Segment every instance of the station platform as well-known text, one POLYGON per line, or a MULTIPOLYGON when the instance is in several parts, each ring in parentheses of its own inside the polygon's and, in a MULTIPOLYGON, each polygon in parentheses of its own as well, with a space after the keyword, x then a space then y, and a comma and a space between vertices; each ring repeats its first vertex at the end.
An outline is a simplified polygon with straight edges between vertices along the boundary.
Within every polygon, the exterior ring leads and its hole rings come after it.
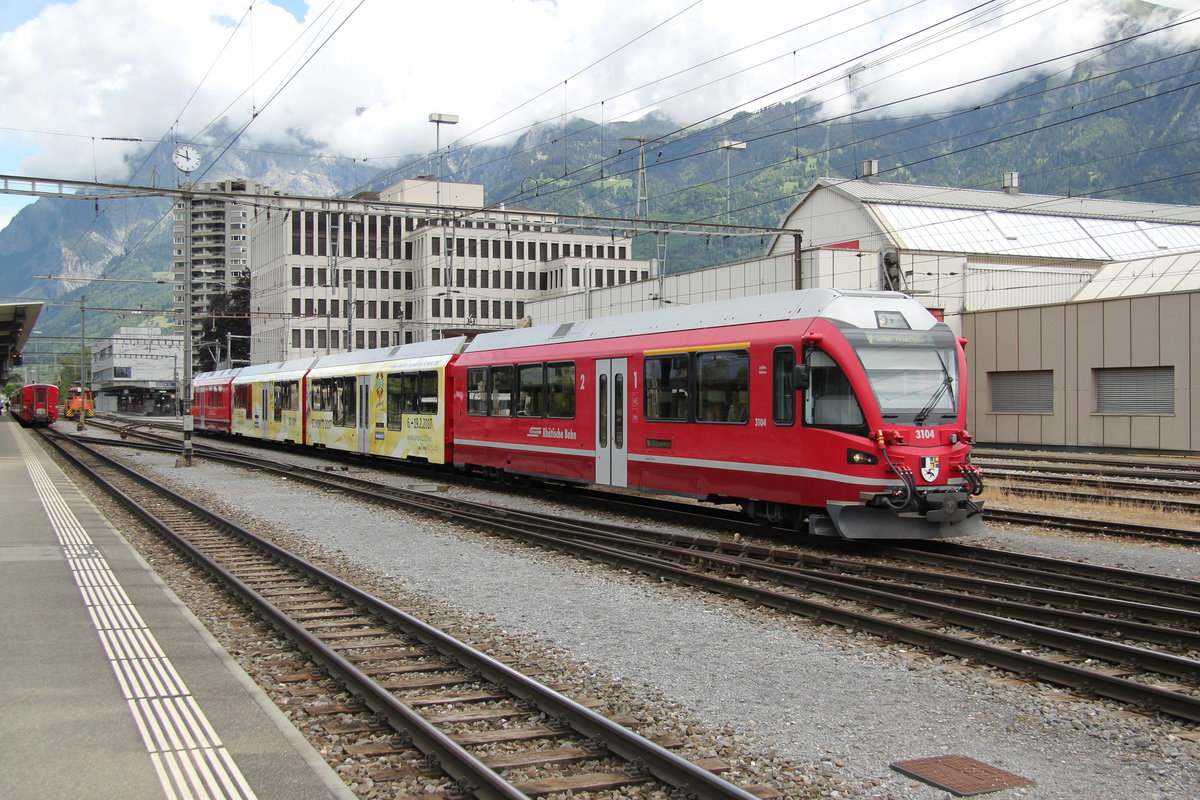
POLYGON ((120 798, 126 800, 170 798, 353 799, 351 792, 291 724, 36 442, 33 435, 7 415, 0 418, 0 688, 4 712, 0 717, 0 797, 9 800, 120 798))

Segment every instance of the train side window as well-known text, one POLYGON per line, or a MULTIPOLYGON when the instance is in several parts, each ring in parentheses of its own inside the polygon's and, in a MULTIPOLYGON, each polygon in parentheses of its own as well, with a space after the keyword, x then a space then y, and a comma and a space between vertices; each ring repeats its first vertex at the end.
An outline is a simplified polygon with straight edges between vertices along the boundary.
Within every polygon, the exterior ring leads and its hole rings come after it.
POLYGON ((645 388, 645 416, 646 420, 667 421, 687 421, 689 414, 689 354, 672 354, 647 357, 644 362, 645 388))
POLYGON ((358 392, 356 388, 357 381, 352 377, 346 378, 334 378, 334 395, 336 406, 334 410, 334 425, 339 425, 348 428, 352 428, 359 424, 358 405, 358 392))
POLYGON ((386 406, 387 430, 402 430, 402 416, 404 408, 402 373, 391 373, 387 375, 386 386, 386 394, 387 402, 386 406))
POLYGON ((467 370, 467 409, 469 415, 484 416, 488 415, 488 371, 486 367, 474 367, 467 370))
POLYGON ((546 364, 546 383, 548 395, 547 404, 547 416, 554 418, 574 418, 576 406, 576 368, 574 362, 562 362, 546 364))
POLYGON ((297 381, 278 381, 273 384, 273 419, 277 422, 282 421, 282 415, 284 411, 297 411, 298 404, 297 381))
POLYGON ((863 435, 867 434, 864 415, 849 380, 839 365, 824 351, 815 348, 808 351, 805 360, 809 370, 810 382, 804 401, 804 421, 807 426, 863 435))
POLYGON ((697 390, 697 421, 745 424, 748 419, 749 382, 749 353, 745 350, 703 352, 696 356, 697 390))
POLYGON ((796 355, 793 346, 777 347, 773 354, 773 421, 777 426, 794 426, 796 415, 796 394, 795 377, 796 355))
POLYGON ((439 373, 435 371, 422 371, 416 375, 417 383, 417 390, 416 407, 417 413, 434 415, 439 412, 439 373))
POLYGON ((507 417, 512 415, 512 399, 514 370, 512 366, 491 367, 491 386, 489 411, 492 416, 498 416, 507 417))
POLYGON ((329 395, 329 383, 328 379, 317 379, 311 382, 310 393, 310 407, 312 411, 328 411, 330 408, 328 399, 329 395))
POLYGON ((237 409, 249 411, 251 404, 251 386, 243 384, 234 387, 234 405, 237 409))
POLYGON ((533 365, 523 365, 518 368, 518 378, 519 398, 516 413, 519 416, 540 417, 544 415, 545 395, 544 367, 541 363, 533 365))

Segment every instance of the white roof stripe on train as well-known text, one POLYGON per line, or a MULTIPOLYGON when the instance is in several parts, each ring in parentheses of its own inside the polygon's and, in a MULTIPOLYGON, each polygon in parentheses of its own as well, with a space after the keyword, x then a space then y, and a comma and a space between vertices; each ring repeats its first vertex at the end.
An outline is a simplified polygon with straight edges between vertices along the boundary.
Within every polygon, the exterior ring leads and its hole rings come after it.
POLYGON ((512 329, 481 334, 465 347, 464 353, 533 346, 552 343, 575 342, 764 322, 820 317, 835 318, 863 327, 875 327, 874 315, 862 301, 871 299, 870 309, 903 311, 911 326, 919 330, 928 329, 935 321, 931 314, 908 296, 898 292, 807 289, 646 311, 552 325, 512 329))

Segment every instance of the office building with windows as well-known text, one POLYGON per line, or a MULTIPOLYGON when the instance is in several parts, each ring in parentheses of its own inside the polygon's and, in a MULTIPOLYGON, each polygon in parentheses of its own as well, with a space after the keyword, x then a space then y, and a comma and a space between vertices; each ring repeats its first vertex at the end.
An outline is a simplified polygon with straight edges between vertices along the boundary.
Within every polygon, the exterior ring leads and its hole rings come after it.
POLYGON ((382 347, 517 326, 526 319, 525 302, 559 294, 578 293, 586 286, 626 284, 650 278, 651 262, 632 259, 631 241, 624 236, 569 231, 553 213, 523 207, 485 208, 483 185, 406 179, 380 192, 337 201, 288 198, 258 204, 250 220, 252 263, 251 311, 253 319, 251 362, 260 363, 382 347))

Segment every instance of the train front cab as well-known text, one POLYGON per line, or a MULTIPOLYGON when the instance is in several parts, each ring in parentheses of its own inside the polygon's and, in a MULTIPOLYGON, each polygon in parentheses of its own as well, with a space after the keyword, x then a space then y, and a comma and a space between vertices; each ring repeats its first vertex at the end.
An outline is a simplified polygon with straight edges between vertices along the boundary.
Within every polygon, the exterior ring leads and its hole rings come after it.
POLYGON ((77 419, 83 413, 85 420, 94 417, 95 409, 93 392, 89 389, 81 392, 79 386, 73 386, 68 391, 68 395, 64 403, 63 416, 67 419, 77 419))
POLYGON ((830 491, 825 513, 810 516, 810 531, 867 539, 932 538, 967 535, 982 532, 982 502, 972 499, 983 490, 981 473, 968 461, 972 440, 965 427, 966 401, 966 364, 962 344, 943 322, 922 330, 913 328, 901 310, 875 310, 877 328, 825 319, 816 320, 803 338, 803 362, 797 373, 802 405, 802 425, 811 432, 813 446, 832 453, 842 463, 826 465, 845 483, 858 485, 854 497, 830 491))
POLYGON ((828 317, 761 323, 752 326, 690 332, 687 346, 650 349, 611 361, 617 371, 606 377, 615 390, 606 401, 601 395, 605 372, 597 369, 597 482, 692 496, 718 503, 737 503, 757 521, 852 539, 918 539, 968 535, 982 531, 981 504, 972 498, 982 490, 982 478, 968 460, 970 441, 965 425, 965 356, 950 329, 910 300, 872 299, 865 314, 859 297, 851 299, 846 310, 827 308, 828 317), (631 389, 623 396, 617 385, 631 389))

